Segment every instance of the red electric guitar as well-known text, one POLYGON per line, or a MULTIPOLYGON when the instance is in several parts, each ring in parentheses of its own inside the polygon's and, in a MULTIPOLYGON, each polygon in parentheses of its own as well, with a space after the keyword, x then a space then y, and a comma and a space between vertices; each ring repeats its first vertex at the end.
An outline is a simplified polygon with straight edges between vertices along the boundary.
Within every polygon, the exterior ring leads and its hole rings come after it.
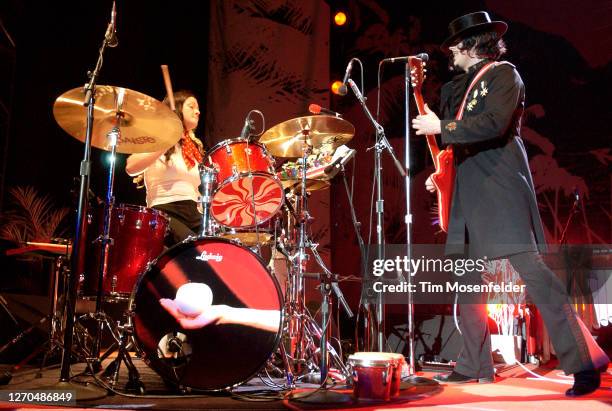
MULTIPOLYGON (((434 135, 427 135, 426 138, 429 150, 434 162, 435 170, 431 177, 431 179, 437 191, 439 223, 442 230, 448 232, 448 227, 455 176, 455 171, 452 146, 448 146, 445 150, 440 150, 434 135)), ((409 64, 411 72, 411 81, 415 100, 419 114, 425 114, 425 106, 421 91, 422 85, 424 78, 424 62, 420 59, 412 56, 409 60, 409 64)))

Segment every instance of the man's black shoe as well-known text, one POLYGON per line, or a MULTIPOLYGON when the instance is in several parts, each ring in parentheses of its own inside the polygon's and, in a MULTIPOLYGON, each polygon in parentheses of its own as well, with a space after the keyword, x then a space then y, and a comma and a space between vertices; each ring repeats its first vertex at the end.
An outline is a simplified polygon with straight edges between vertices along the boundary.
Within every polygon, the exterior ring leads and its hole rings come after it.
POLYGON ((449 374, 439 374, 433 377, 433 379, 441 383, 452 384, 460 384, 476 382, 479 383, 493 383, 496 381, 494 376, 483 378, 474 378, 466 376, 455 371, 453 371, 449 374))
POLYGON ((566 391, 566 396, 574 397, 586 395, 592 393, 600 387, 601 381, 600 370, 591 370, 579 372, 574 374, 574 386, 566 391))

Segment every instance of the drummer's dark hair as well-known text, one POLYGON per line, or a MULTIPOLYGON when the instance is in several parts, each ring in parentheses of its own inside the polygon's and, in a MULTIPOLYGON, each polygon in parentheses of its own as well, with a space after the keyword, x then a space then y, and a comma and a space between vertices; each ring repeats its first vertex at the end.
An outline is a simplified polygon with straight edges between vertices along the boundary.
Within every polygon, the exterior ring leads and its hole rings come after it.
MULTIPOLYGON (((197 100, 196 94, 191 91, 184 89, 185 90, 179 90, 173 93, 174 97, 175 105, 175 112, 181 121, 182 122, 184 121, 182 112, 184 103, 190 96, 197 100)), ((202 142, 197 138, 193 135, 190 136, 198 148, 201 153, 204 154, 204 150, 202 142)), ((173 146, 164 153, 165 161, 167 162, 169 158, 175 151, 175 146, 173 146)), ((170 101, 167 95, 162 102, 170 107, 170 101)))

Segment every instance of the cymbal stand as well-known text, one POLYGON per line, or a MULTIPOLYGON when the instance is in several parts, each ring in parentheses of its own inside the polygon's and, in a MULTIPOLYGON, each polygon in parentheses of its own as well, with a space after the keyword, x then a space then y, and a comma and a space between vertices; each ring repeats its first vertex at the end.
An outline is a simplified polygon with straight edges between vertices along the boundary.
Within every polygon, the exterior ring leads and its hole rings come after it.
MULTIPOLYGON (((128 350, 127 339, 125 330, 118 330, 103 310, 104 294, 104 280, 109 275, 108 268, 108 261, 113 240, 110 236, 110 223, 115 200, 114 195, 114 182, 116 159, 116 153, 118 141, 121 137, 121 123, 123 116, 123 107, 125 95, 125 88, 119 88, 116 96, 115 105, 116 114, 115 125, 107 135, 108 144, 111 148, 107 188, 107 193, 104 210, 103 233, 95 241, 101 243, 100 260, 95 311, 92 315, 97 325, 90 358, 88 358, 92 372, 100 371, 102 361, 116 350, 118 354, 117 358, 105 370, 104 375, 109 375, 114 368, 118 374, 120 361, 124 362, 129 370, 130 380, 127 388, 139 391, 142 384, 139 380, 139 374, 132 362, 128 350), (116 342, 100 357, 102 335, 106 327, 116 342)), ((116 276, 112 277, 112 288, 114 289, 116 282, 116 276)))
MULTIPOLYGON (((99 53, 98 59, 94 70, 89 75, 89 81, 84 88, 85 92, 84 106, 87 110, 87 117, 85 135, 85 145, 83 158, 80 164, 80 174, 81 178, 74 238, 71 259, 71 267, 66 295, 66 304, 65 317, 66 323, 64 333, 64 346, 59 381, 47 389, 74 390, 76 400, 86 400, 102 398, 106 396, 106 390, 96 386, 77 384, 70 381, 70 370, 75 318, 74 318, 77 294, 78 278, 80 277, 83 257, 83 248, 86 236, 86 219, 88 204, 87 194, 89 189, 89 185, 91 165, 91 149, 94 115, 94 110, 97 79, 102 66, 104 52, 109 45, 116 45, 116 38, 113 42, 115 25, 112 20, 108 25, 99 53)), ((113 2, 113 14, 116 7, 113 2)))
POLYGON ((102 306, 104 299, 104 279, 109 275, 108 270, 108 261, 110 249, 114 242, 110 235, 110 229, 111 215, 114 205, 114 183, 117 143, 121 136, 120 127, 123 115, 122 111, 125 93, 125 89, 119 88, 116 97, 115 104, 116 112, 115 125, 107 135, 108 140, 108 144, 111 148, 107 186, 107 194, 104 208, 103 233, 94 241, 101 244, 100 259, 100 264, 98 272, 98 277, 96 301, 96 305, 94 317, 97 322, 96 333, 92 350, 92 356, 89 360, 93 365, 94 371, 98 371, 100 367, 100 349, 102 336, 105 325, 110 325, 102 306))
MULTIPOLYGON (((307 157, 312 152, 312 148, 308 141, 309 130, 303 130, 302 172, 300 188, 300 196, 296 200, 297 230, 289 230, 294 233, 291 238, 294 254, 290 256, 289 284, 287 292, 286 310, 287 314, 287 333, 290 345, 289 353, 292 360, 297 364, 296 371, 304 375, 308 375, 312 372, 320 372, 322 382, 326 381, 328 370, 328 353, 342 374, 348 378, 350 373, 333 347, 326 340, 329 300, 329 294, 332 290, 336 292, 345 309, 349 309, 337 286, 332 285, 333 281, 325 279, 333 279, 334 275, 327 269, 316 249, 316 244, 311 243, 307 233, 307 225, 313 220, 308 211, 308 198, 306 173, 308 168, 307 157), (315 320, 308 311, 305 302, 305 293, 304 280, 306 276, 322 279, 321 290, 323 297, 322 306, 323 328, 319 327, 315 320), (306 250, 310 250, 319 266, 324 270, 325 275, 306 273, 306 264, 309 258, 306 250), (316 361, 317 346, 315 339, 319 340, 321 359, 317 367, 316 361)), ((351 316, 350 308, 347 313, 351 316)))

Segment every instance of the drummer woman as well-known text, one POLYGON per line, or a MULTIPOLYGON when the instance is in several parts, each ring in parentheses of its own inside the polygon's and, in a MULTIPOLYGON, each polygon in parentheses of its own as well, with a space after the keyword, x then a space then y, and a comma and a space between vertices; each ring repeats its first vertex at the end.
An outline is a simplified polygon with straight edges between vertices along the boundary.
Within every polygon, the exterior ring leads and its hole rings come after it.
MULTIPOLYGON (((169 149, 150 153, 139 153, 130 155, 127 160, 126 171, 130 176, 136 176, 143 175, 146 189, 146 201, 148 207, 163 211, 171 217, 170 229, 166 239, 166 245, 171 246, 200 231, 201 219, 201 214, 198 210, 198 203, 200 179, 198 165, 202 160, 204 153, 203 144, 195 135, 194 131, 198 125, 200 113, 197 99, 191 91, 180 90, 174 93, 176 111, 183 124, 183 135, 177 144, 169 149)), ((170 105, 167 96, 163 103, 170 105)))

